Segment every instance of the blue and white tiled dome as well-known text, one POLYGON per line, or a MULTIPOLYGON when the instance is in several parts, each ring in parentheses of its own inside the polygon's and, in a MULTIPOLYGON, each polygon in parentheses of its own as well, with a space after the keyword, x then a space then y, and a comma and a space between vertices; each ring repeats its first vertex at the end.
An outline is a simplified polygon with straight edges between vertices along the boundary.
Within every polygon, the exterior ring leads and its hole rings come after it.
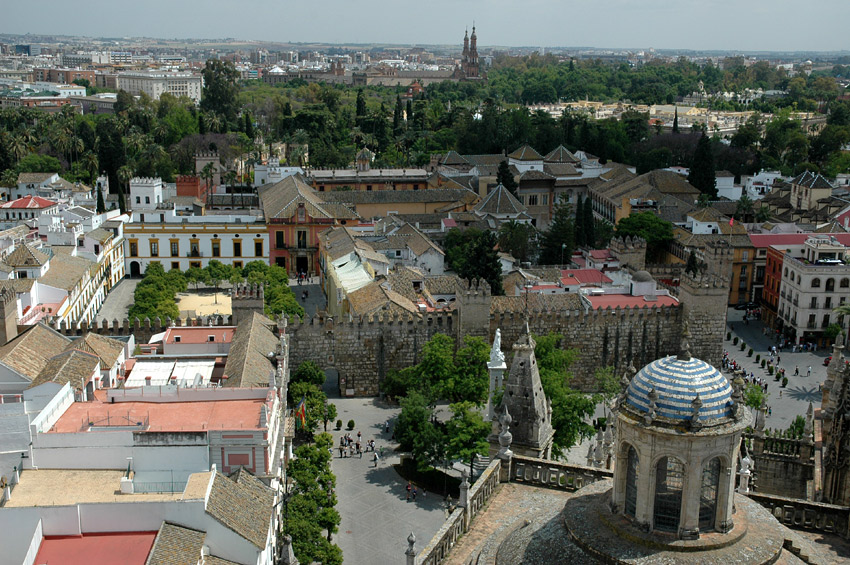
POLYGON ((626 403, 639 412, 644 413, 649 411, 650 401, 649 396, 653 387, 657 393, 656 406, 656 416, 677 420, 691 420, 694 411, 693 402, 698 395, 702 404, 699 408, 699 421, 704 421, 721 418, 732 417, 735 411, 732 397, 732 388, 726 378, 715 368, 702 360, 691 358, 684 360, 676 356, 669 356, 655 361, 641 369, 630 382, 626 395, 626 403))

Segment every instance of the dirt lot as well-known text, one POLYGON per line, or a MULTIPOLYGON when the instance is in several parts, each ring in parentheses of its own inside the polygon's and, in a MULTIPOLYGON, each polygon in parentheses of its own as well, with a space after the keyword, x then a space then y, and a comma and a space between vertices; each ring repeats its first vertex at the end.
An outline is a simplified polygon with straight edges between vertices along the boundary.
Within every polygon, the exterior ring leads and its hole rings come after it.
POLYGON ((227 290, 218 291, 216 304, 216 296, 212 290, 203 290, 199 291, 191 291, 184 293, 178 293, 176 297, 181 318, 212 315, 220 314, 229 316, 231 313, 231 299, 227 290))

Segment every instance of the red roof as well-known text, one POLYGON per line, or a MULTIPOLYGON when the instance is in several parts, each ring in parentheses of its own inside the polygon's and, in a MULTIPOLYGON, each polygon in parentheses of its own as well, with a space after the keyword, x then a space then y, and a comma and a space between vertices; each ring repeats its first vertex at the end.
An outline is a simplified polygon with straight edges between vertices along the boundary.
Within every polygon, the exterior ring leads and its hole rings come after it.
POLYGON ((166 331, 162 341, 163 343, 172 344, 178 343, 185 344, 200 344, 209 342, 209 336, 214 335, 216 344, 225 343, 231 343, 235 332, 235 327, 210 327, 206 326, 200 327, 169 327, 166 331), (176 341, 174 337, 180 337, 180 342, 176 341))
POLYGON ((39 209, 52 207, 57 205, 57 202, 36 196, 24 196, 24 197, 1 204, 0 208, 7 209, 39 209))
POLYGON ((44 536, 35 559, 35 563, 61 563, 65 565, 96 565, 116 563, 116 559, 126 565, 144 565, 153 546, 157 531, 151 532, 133 532, 86 534, 77 536, 44 536))
POLYGON ((570 286, 588 284, 596 284, 609 283, 614 282, 601 271, 597 269, 568 269, 561 271, 562 278, 559 280, 563 285, 570 286))
POLYGON ((590 250, 589 255, 594 259, 602 260, 613 259, 609 249, 599 249, 597 250, 590 250))
POLYGON ((447 218, 442 220, 444 226, 447 227, 457 227, 457 221, 451 218, 447 218))
POLYGON ((679 302, 674 297, 667 295, 656 296, 657 300, 649 301, 643 296, 637 296, 614 294, 608 294, 604 295, 587 295, 594 309, 605 309, 609 307, 613 309, 618 307, 623 308, 642 308, 646 307, 650 308, 655 307, 678 306, 679 302))
POLYGON ((796 245, 803 244, 810 237, 818 236, 820 237, 829 236, 833 237, 842 244, 850 246, 850 233, 836 233, 832 234, 810 233, 797 233, 793 234, 751 234, 749 237, 754 247, 759 248, 766 248, 772 245, 796 245))
POLYGON ((95 400, 91 402, 76 402, 71 405, 55 424, 50 432, 63 433, 74 433, 87 430, 89 421, 100 427, 116 422, 130 422, 130 426, 149 419, 149 426, 145 431, 181 431, 230 430, 238 429, 251 430, 259 430, 261 409, 265 399, 228 399, 205 401, 141 402, 136 401, 108 403, 106 391, 98 389, 95 393, 95 400))

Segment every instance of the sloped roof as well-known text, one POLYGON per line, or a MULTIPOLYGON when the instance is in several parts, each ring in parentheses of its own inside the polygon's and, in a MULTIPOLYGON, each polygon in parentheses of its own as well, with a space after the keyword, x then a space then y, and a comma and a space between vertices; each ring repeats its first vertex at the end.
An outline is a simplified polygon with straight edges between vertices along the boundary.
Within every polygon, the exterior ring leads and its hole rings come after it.
POLYGON ((380 284, 374 281, 352 292, 348 293, 347 297, 352 315, 359 316, 364 316, 381 312, 394 313, 417 313, 417 309, 412 302, 397 292, 385 288, 380 284))
POLYGON ((811 188, 834 188, 828 180, 818 173, 813 173, 809 171, 805 171, 790 181, 790 183, 811 188))
POLYGON ((349 205, 368 204, 419 203, 436 203, 443 202, 452 203, 460 201, 466 203, 474 202, 478 197, 474 192, 468 189, 437 188, 433 189, 414 191, 410 190, 350 191, 331 191, 318 193, 325 203, 335 202, 349 205))
POLYGON ((523 172, 520 176, 520 182, 524 181, 537 180, 551 180, 555 178, 553 176, 545 172, 533 169, 523 172))
POLYGON ((314 190, 298 175, 291 175, 272 185, 265 185, 259 189, 259 197, 266 219, 277 218, 291 218, 296 214, 299 206, 303 204, 308 215, 314 218, 341 219, 353 219, 357 217, 356 213, 344 206, 328 206, 319 195, 328 193, 318 193, 314 190))
POLYGON ((102 244, 107 241, 115 235, 110 231, 99 227, 87 233, 86 236, 102 244))
POLYGON ((463 164, 470 164, 466 159, 455 151, 451 150, 446 153, 441 162, 442 165, 447 165, 447 166, 463 164))
POLYGON ((565 147, 561 144, 544 157, 544 163, 563 163, 570 164, 579 162, 579 159, 565 147))
MULTIPOLYGON (((565 292, 562 294, 543 294, 531 293, 528 297, 528 307, 531 312, 555 312, 567 310, 575 310, 582 307, 578 294, 565 292)), ((523 296, 493 296, 491 304, 491 314, 496 313, 515 312, 517 313, 525 311, 525 304, 526 298, 524 294, 523 296)))
POLYGON ((407 246, 416 256, 420 256, 430 250, 435 251, 441 255, 444 255, 443 250, 413 225, 407 223, 396 231, 394 235, 399 237, 403 237, 407 246))
POLYGON ((555 177, 576 177, 580 174, 572 164, 566 163, 544 163, 544 172, 555 177))
POLYGON ((526 207, 501 184, 499 184, 480 202, 472 209, 478 214, 517 214, 528 211, 526 207))
POLYGON ((57 173, 47 173, 19 173, 17 183, 22 184, 41 183, 47 181, 57 173))
POLYGON ((47 363, 49 358, 56 353, 64 350, 70 340, 42 323, 38 323, 25 330, 0 348, 0 361, 30 379, 35 379, 47 363))
POLYGON ((237 475, 237 482, 219 473, 215 475, 206 505, 206 512, 226 527, 250 542, 261 550, 265 549, 274 501, 273 492, 258 479, 245 471, 237 475))
POLYGON ((0 204, 0 209, 43 209, 58 205, 57 202, 37 196, 28 195, 17 199, 0 204))
POLYGON ((83 388, 86 384, 86 380, 99 368, 99 358, 94 354, 74 349, 70 349, 51 357, 37 376, 33 379, 31 388, 47 382, 52 382, 63 385, 70 382, 73 388, 83 388))
POLYGON ((145 565, 178 565, 195 564, 199 560, 206 535, 206 532, 191 529, 167 522, 163 522, 157 535, 145 565))
POLYGON ((269 382, 269 378, 275 367, 267 357, 268 353, 276 351, 279 343, 278 339, 273 332, 274 322, 261 314, 255 312, 247 319, 238 323, 224 369, 224 373, 228 378, 223 380, 223 386, 234 387, 267 386, 269 382))
POLYGON ((28 244, 23 244, 18 246, 12 252, 3 259, 3 262, 14 268, 42 266, 51 258, 47 254, 35 248, 28 244))
POLYGON ((39 278, 39 283, 63 290, 70 291, 79 283, 84 276, 95 263, 82 257, 67 255, 54 255, 50 267, 47 272, 39 278))
POLYGON ((91 353, 95 355, 99 358, 104 369, 112 367, 118 360, 124 348, 123 342, 93 332, 89 332, 84 336, 76 339, 71 342, 66 349, 75 349, 91 353))
POLYGON ((520 147, 508 155, 510 158, 521 161, 538 161, 543 160, 542 156, 528 144, 525 144, 520 147))

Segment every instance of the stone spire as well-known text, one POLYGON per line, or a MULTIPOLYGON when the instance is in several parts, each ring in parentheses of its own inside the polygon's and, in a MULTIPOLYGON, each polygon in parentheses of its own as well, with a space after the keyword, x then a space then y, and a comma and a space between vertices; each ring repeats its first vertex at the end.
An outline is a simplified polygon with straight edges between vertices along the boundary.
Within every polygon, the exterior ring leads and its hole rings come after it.
POLYGON ((544 393, 534 352, 535 343, 526 324, 525 332, 513 345, 514 354, 510 371, 505 386, 502 402, 503 409, 507 409, 513 417, 513 449, 519 454, 542 458, 548 456, 554 433, 549 413, 547 399, 544 393))
POLYGON ((692 357, 690 350, 689 338, 691 337, 687 321, 686 320, 683 324, 682 338, 680 346, 680 351, 677 357, 678 360, 683 361, 690 361, 692 357))

